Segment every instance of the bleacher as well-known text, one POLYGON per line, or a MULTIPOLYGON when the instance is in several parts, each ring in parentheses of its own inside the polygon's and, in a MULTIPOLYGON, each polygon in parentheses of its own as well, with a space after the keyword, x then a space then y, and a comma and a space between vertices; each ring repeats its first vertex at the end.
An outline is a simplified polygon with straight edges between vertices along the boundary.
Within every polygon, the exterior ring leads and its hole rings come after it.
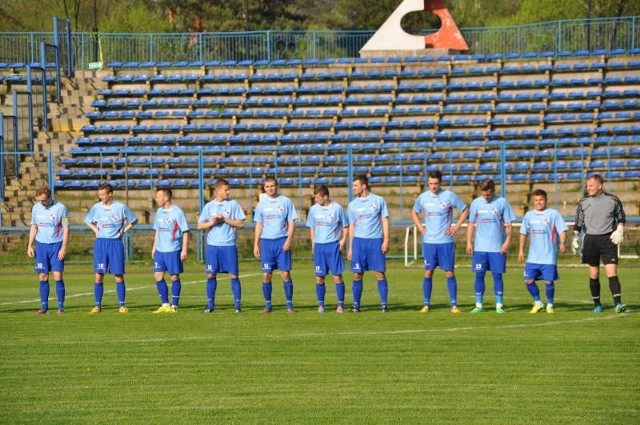
POLYGON ((112 63, 87 119, 88 123, 56 174, 57 189, 91 188, 106 180, 133 188, 148 188, 161 184, 190 188, 225 176, 235 186, 256 186, 265 175, 277 175, 282 186, 346 185, 347 169, 370 175, 372 183, 390 186, 423 184, 426 171, 440 168, 447 181, 472 184, 487 177, 500 180, 501 148, 504 144, 507 181, 518 182, 580 181, 587 172, 601 172, 608 180, 636 180, 640 175, 640 52, 602 51, 523 54, 320 60, 129 63, 112 63))

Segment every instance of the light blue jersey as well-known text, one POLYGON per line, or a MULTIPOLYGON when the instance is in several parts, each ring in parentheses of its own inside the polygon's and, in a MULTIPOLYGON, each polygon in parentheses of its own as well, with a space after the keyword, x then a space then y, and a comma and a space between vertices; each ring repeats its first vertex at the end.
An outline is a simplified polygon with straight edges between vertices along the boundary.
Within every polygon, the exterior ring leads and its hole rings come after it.
POLYGON ((515 220, 515 216, 509 203, 502 197, 495 196, 489 203, 484 197, 476 198, 471 204, 470 209, 469 222, 476 224, 476 233, 474 241, 474 251, 483 252, 501 252, 501 248, 506 237, 505 225, 511 223, 515 220))
POLYGON ((48 208, 39 203, 35 204, 32 209, 32 215, 31 224, 37 226, 36 241, 40 243, 48 244, 62 242, 63 238, 63 227, 69 226, 68 212, 65 206, 58 202, 54 201, 48 208))
POLYGON ((295 221, 298 217, 294 205, 288 197, 279 194, 276 198, 265 197, 258 202, 254 215, 254 223, 262 223, 263 227, 260 239, 275 239, 287 237, 288 233, 288 228, 289 222, 295 221))
POLYGON ((556 209, 548 208, 540 212, 535 210, 527 212, 523 218, 520 234, 524 235, 528 235, 530 240, 527 263, 555 265, 557 261, 558 245, 560 233, 568 231, 568 227, 560 214, 556 209))
POLYGON ((121 237, 123 229, 125 228, 127 223, 134 223, 138 220, 133 212, 123 203, 116 201, 112 201, 111 205, 106 206, 101 202, 95 203, 87 215, 84 222, 87 224, 94 224, 98 229, 97 238, 112 239, 116 239, 121 237))
POLYGON ((166 253, 178 251, 182 249, 182 244, 183 234, 189 231, 189 227, 183 210, 175 205, 171 205, 171 209, 159 208, 156 214, 156 218, 154 224, 154 230, 156 230, 156 251, 166 253))
MULTIPOLYGON (((206 204, 203 209, 199 219, 199 223, 204 223, 209 221, 219 214, 223 216, 227 219, 236 220, 245 220, 246 216, 238 202, 234 200, 226 200, 219 202, 214 199, 206 204)), ((237 238, 237 229, 226 223, 219 223, 210 228, 207 235, 207 245, 218 246, 234 246, 237 238)))
POLYGON ((341 231, 348 225, 343 208, 335 202, 331 201, 329 205, 323 206, 316 204, 311 207, 309 211, 306 226, 314 230, 314 243, 324 244, 338 241, 340 239, 341 231))
POLYGON ((446 230, 452 226, 453 218, 453 209, 455 208, 462 212, 467 208, 466 204, 460 200, 458 196, 451 191, 447 190, 441 190, 436 194, 428 191, 421 194, 416 200, 412 209, 419 214, 424 211, 426 232, 423 237, 423 243, 437 244, 450 243, 454 241, 453 237, 445 234, 446 230))
POLYGON ((354 237, 366 239, 383 239, 382 220, 389 216, 386 201, 380 196, 371 193, 366 197, 358 197, 352 200, 348 206, 348 216, 349 224, 354 224, 354 237))

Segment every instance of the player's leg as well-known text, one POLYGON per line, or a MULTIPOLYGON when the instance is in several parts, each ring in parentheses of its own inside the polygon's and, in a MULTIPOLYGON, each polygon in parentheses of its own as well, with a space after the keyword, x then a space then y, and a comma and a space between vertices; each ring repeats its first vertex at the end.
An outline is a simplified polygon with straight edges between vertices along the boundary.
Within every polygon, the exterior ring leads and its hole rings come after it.
POLYGON ((336 242, 333 246, 329 248, 326 258, 329 258, 328 263, 329 267, 328 268, 333 277, 335 285, 337 300, 338 304, 336 310, 337 313, 344 313, 345 286, 342 275, 345 269, 344 259, 342 253, 339 248, 339 244, 336 242))
POLYGON ((484 295, 486 287, 485 282, 485 276, 488 268, 487 253, 474 251, 472 261, 472 270, 475 275, 474 285, 475 299, 475 306, 471 313, 480 313, 484 311, 483 303, 484 295))
POLYGON ((280 272, 283 283, 283 287, 286 303, 286 310, 289 314, 294 312, 293 303, 293 296, 294 288, 292 278, 290 272, 292 268, 292 251, 290 250, 284 251, 284 244, 287 238, 283 238, 276 241, 277 245, 273 248, 277 251, 276 260, 276 267, 280 272))
POLYGON ((176 251, 165 254, 165 262, 167 265, 167 270, 170 275, 171 283, 171 293, 172 297, 171 306, 171 312, 173 313, 177 312, 181 293, 182 286, 180 278, 180 274, 183 273, 184 269, 183 263, 181 259, 181 250, 176 251))
POLYGON ((527 262, 525 265, 524 277, 524 281, 525 285, 533 300, 534 304, 529 313, 536 314, 544 309, 544 305, 541 300, 540 296, 540 292, 538 287, 536 281, 540 274, 539 265, 532 264, 527 262))
POLYGON ((89 313, 93 315, 100 313, 104 291, 104 277, 107 271, 108 258, 107 253, 106 239, 99 238, 94 241, 94 255, 93 259, 94 263, 94 306, 89 313))
POLYGON ((424 305, 420 311, 420 313, 428 313, 430 310, 430 303, 433 285, 432 281, 433 273, 438 264, 437 253, 437 248, 435 244, 431 244, 423 243, 424 272, 423 275, 423 299, 424 305))
POLYGON ((352 289, 353 301, 353 305, 350 311, 355 313, 360 311, 361 305, 361 300, 363 289, 363 279, 364 271, 367 270, 367 255, 365 241, 360 238, 353 238, 352 256, 351 263, 351 270, 353 273, 352 289))
POLYGON ((41 306, 36 312, 36 314, 47 314, 49 309, 48 301, 50 292, 49 276, 50 264, 50 259, 49 252, 47 248, 49 244, 44 244, 36 242, 35 253, 34 260, 35 258, 35 271, 38 275, 39 287, 39 293, 41 306))
POLYGON ((438 244, 438 252, 439 262, 445 273, 447 281, 447 287, 450 299, 450 311, 455 314, 460 313, 460 311, 457 305, 457 279, 455 275, 455 245, 451 241, 451 243, 438 244))
POLYGON ((494 292, 496 303, 496 313, 504 313, 503 294, 504 296, 504 283, 503 276, 506 271, 506 266, 507 256, 499 252, 488 253, 489 265, 489 270, 491 271, 494 284, 494 292))
POLYGON ((205 288, 205 290, 207 301, 207 306, 203 312, 206 313, 211 313, 215 311, 215 297, 217 286, 217 274, 220 270, 220 264, 219 260, 221 256, 219 252, 219 247, 207 244, 205 260, 205 270, 207 277, 205 288))
POLYGON ((264 313, 270 313, 272 310, 272 273, 275 267, 276 261, 276 257, 273 255, 272 244, 270 240, 261 239, 260 242, 261 268, 263 273, 262 278, 262 290, 265 303, 265 308, 261 311, 264 313))
POLYGON ((598 314, 602 311, 601 300, 600 298, 601 286, 599 279, 600 249, 598 245, 597 237, 590 235, 585 235, 583 240, 582 257, 582 263, 588 264, 589 278, 589 286, 594 306, 594 313, 598 314))
POLYGON ((118 313, 127 314, 128 310, 125 306, 126 294, 125 271, 125 264, 124 245, 121 239, 112 239, 107 243, 109 244, 108 265, 109 269, 114 276, 116 284, 116 292, 118 303, 118 313))
POLYGON ((241 313, 241 283, 239 277, 239 264, 237 250, 237 246, 233 246, 225 247, 226 256, 225 254, 226 268, 230 276, 231 289, 234 300, 234 309, 235 313, 241 313))
POLYGON ((621 285, 617 274, 618 252, 617 245, 613 244, 607 237, 606 240, 600 241, 603 245, 601 258, 604 264, 606 273, 609 281, 609 286, 613 299, 615 307, 615 311, 619 313, 626 311, 626 305, 622 302, 621 295, 621 285))
POLYGON ((65 283, 63 279, 64 263, 64 259, 61 260, 58 256, 62 246, 62 241, 51 246, 52 250, 50 260, 51 269, 56 287, 56 292, 58 303, 58 307, 57 314, 62 315, 64 312, 64 305, 66 293, 65 283))
POLYGON ((160 252, 156 251, 154 254, 154 264, 153 268, 154 274, 154 278, 156 283, 156 287, 158 292, 161 303, 161 307, 157 309, 154 313, 164 313, 169 311, 170 307, 168 295, 168 287, 164 277, 167 266, 163 256, 160 252))

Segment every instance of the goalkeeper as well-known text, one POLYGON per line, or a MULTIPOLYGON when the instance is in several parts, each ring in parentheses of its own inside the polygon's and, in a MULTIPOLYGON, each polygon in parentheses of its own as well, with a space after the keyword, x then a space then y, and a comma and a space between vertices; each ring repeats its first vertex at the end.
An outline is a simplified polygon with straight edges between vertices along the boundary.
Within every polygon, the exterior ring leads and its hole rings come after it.
POLYGON ((577 207, 572 246, 575 250, 579 249, 579 236, 581 232, 585 233, 582 246, 582 263, 589 265, 590 288, 594 305, 594 313, 601 313, 602 309, 600 294, 599 267, 601 259, 604 264, 615 306, 616 313, 624 312, 626 308, 621 299, 621 285, 617 275, 618 251, 618 245, 623 242, 625 215, 622 204, 618 197, 603 191, 603 178, 597 173, 587 178, 586 185, 586 196, 581 199, 577 207))

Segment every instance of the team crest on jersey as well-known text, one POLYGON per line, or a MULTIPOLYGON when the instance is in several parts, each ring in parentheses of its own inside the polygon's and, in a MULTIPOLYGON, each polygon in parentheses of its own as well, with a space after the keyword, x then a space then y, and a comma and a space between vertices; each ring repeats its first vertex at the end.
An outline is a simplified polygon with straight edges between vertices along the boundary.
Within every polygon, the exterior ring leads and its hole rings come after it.
POLYGON ((117 215, 113 215, 112 214, 111 219, 113 222, 117 222, 119 219, 117 215))
POLYGON ((493 208, 491 212, 493 215, 497 215, 498 214, 498 210, 495 208, 493 208))
POLYGON ((546 226, 550 225, 551 222, 550 219, 545 219, 544 222, 546 226))
POLYGON ((440 207, 443 209, 447 208, 447 203, 443 201, 440 203, 440 207))
POLYGON ((277 209, 278 209, 279 212, 283 212, 284 210, 284 208, 283 207, 279 205, 277 209))
POLYGON ((168 218, 165 220, 166 224, 170 225, 171 224, 173 223, 173 219, 169 217, 170 218, 168 218))
POLYGON ((371 204, 370 207, 371 210, 375 211, 377 208, 378 207, 374 204, 371 204))

